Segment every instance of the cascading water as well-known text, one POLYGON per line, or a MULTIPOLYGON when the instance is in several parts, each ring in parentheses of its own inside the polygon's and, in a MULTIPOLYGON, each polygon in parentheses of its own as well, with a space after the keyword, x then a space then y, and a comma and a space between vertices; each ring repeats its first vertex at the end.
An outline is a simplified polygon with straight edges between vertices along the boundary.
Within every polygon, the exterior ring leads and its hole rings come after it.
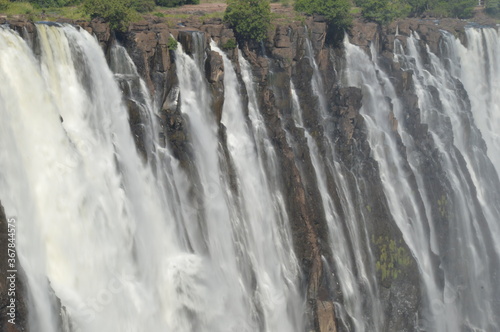
POLYGON ((40 64, 21 38, 8 30, 1 29, 3 47, 2 78, 8 83, 2 87, 2 115, 6 117, 2 130, 2 202, 7 212, 19 218, 18 249, 24 267, 35 306, 33 331, 56 331, 58 313, 49 299, 49 284, 63 305, 73 331, 89 331, 99 329, 111 331, 135 331, 143 328, 160 329, 168 320, 157 308, 164 307, 157 295, 157 286, 162 284, 168 270, 168 256, 179 253, 174 224, 164 222, 170 218, 168 203, 161 200, 162 195, 149 169, 144 167, 135 150, 120 93, 99 46, 91 36, 72 27, 52 27, 39 24, 37 28, 41 55, 40 64), (22 91, 31 91, 31 98, 26 98, 22 91))
MULTIPOLYGON (((330 234, 331 248, 338 280, 341 286, 343 297, 343 303, 337 303, 340 309, 338 314, 347 328, 359 331, 380 331, 383 323, 383 316, 378 297, 376 285, 372 268, 366 264, 362 246, 361 238, 367 236, 366 227, 360 227, 365 220, 357 220, 355 211, 356 207, 352 203, 356 201, 347 185, 341 167, 335 159, 334 146, 330 138, 326 137, 328 151, 326 156, 321 155, 317 144, 308 128, 304 127, 299 100, 292 83, 292 97, 293 115, 295 126, 304 130, 320 193, 330 234), (341 196, 344 221, 340 217, 325 179, 327 171, 333 176, 341 196), (358 275, 353 275, 356 270, 358 275)), ((328 130, 335 125, 328 114, 323 82, 318 67, 314 58, 314 54, 310 40, 306 38, 306 55, 313 70, 311 89, 318 101, 317 110, 319 118, 328 130)), ((368 253, 369 259, 372 259, 372 254, 368 253)))
MULTIPOLYGON (((500 61, 498 57, 500 45, 499 32, 495 29, 471 29, 466 29, 466 34, 468 43, 468 47, 464 47, 457 39, 447 34, 445 40, 451 51, 450 58, 457 57, 461 59, 460 64, 455 70, 467 90, 472 107, 472 112, 474 120, 486 143, 487 147, 488 157, 496 168, 497 172, 500 177, 500 138, 499 134, 500 122, 500 103, 498 91, 500 82, 499 81, 500 61)), ((452 64, 458 64, 454 60, 452 64)))
MULTIPOLYGON (((298 160, 300 151, 309 151, 307 168, 297 167, 303 182, 313 181, 327 223, 329 247, 323 248, 324 280, 317 283, 318 299, 308 299, 301 281, 309 279, 306 258, 299 264, 293 250, 289 205, 284 188, 293 191, 279 166, 283 157, 270 134, 261 109, 251 66, 239 50, 234 64, 212 41, 211 50, 222 58, 224 97, 221 121, 217 123, 205 74, 206 49, 205 34, 192 31, 191 56, 185 53, 181 44, 174 53, 178 84, 169 97, 184 119, 184 130, 189 142, 188 163, 179 162, 160 139, 159 110, 155 110, 147 89, 125 49, 117 44, 110 45, 109 68, 99 44, 86 32, 75 27, 38 24, 36 41, 26 41, 10 29, 0 26, 0 199, 8 216, 18 217, 18 254, 27 277, 30 305, 30 331, 119 331, 303 331, 311 326, 307 299, 324 303, 335 301, 340 330, 373 331, 393 330, 387 309, 398 315, 402 308, 386 308, 391 298, 380 267, 382 252, 376 243, 372 208, 368 204, 371 187, 354 166, 351 170, 335 151, 337 121, 309 39, 305 39, 305 56, 312 70, 312 81, 305 89, 313 95, 314 106, 303 104, 292 81, 290 122, 280 118, 287 141, 298 160), (324 288, 332 280, 339 282, 335 293, 324 288), (296 137, 308 145, 306 150, 294 146, 296 137)), ((500 266, 499 142, 500 120, 497 92, 500 71, 499 38, 497 30, 467 28, 467 48, 445 31, 436 55, 415 34, 405 39, 396 37, 394 60, 414 81, 406 93, 415 93, 418 107, 411 110, 379 60, 375 45, 370 46, 371 57, 345 39, 346 62, 342 73, 344 81, 363 90, 362 114, 371 156, 376 162, 382 186, 380 203, 386 201, 393 219, 419 267, 422 297, 419 312, 408 313, 411 328, 429 331, 499 331, 500 291, 497 280, 500 266), (418 112, 419 128, 425 128, 425 140, 412 126, 409 112, 418 112)), ((398 270, 392 270, 392 278, 397 279, 398 270)))
MULTIPOLYGON (((98 44, 88 33, 69 26, 60 27, 37 25, 41 55, 39 61, 25 42, 11 30, 0 28, 0 77, 6 82, 0 90, 0 110, 2 118, 0 142, 0 198, 7 213, 17 217, 20 226, 18 244, 21 261, 26 272, 35 310, 31 314, 31 331, 142 331, 146 330, 205 331, 298 331, 303 329, 304 302, 297 288, 298 268, 287 229, 287 217, 278 185, 268 178, 261 158, 257 156, 251 129, 242 130, 234 120, 242 116, 241 104, 224 108, 230 146, 244 141, 249 147, 242 152, 232 147, 231 156, 236 166, 237 192, 232 192, 222 173, 224 169, 214 120, 210 116, 207 88, 198 65, 179 48, 177 52, 182 110, 190 119, 200 189, 203 194, 195 202, 190 192, 190 179, 167 150, 157 143, 158 126, 146 90, 126 52, 116 44, 110 53, 113 76, 98 44), (147 153, 147 162, 140 158, 130 131, 126 110, 115 77, 128 99, 139 107, 147 153), (63 311, 61 323, 57 303, 50 289, 60 301, 63 311), (32 91, 30 98, 25 98, 24 91, 32 91), (203 93, 204 100, 194 93, 203 93)), ((237 80, 228 74, 226 85, 229 93, 237 93, 237 80)))
MULTIPOLYGON (((401 63, 403 69, 413 71, 415 88, 423 123, 427 124, 435 147, 439 151, 441 167, 446 171, 446 176, 441 182, 446 191, 434 203, 435 194, 426 179, 425 170, 419 162, 422 156, 405 124, 405 111, 389 78, 377 64, 377 54, 375 48, 371 46, 372 59, 346 39, 344 44, 347 58, 346 75, 349 83, 363 89, 363 107, 362 112, 367 124, 370 144, 374 158, 378 161, 385 193, 396 221, 419 266, 424 293, 425 304, 419 324, 426 330, 439 331, 451 331, 474 330, 489 331, 498 330, 498 323, 494 313, 498 311, 496 276, 499 264, 495 238, 498 233, 498 180, 493 165, 487 156, 481 136, 467 107, 468 102, 458 79, 470 75, 467 66, 457 67, 457 59, 463 62, 475 62, 471 59, 461 59, 467 51, 458 41, 445 34, 444 42, 445 50, 442 61, 427 48, 422 50, 417 35, 407 38, 407 52, 396 38, 395 45, 397 55, 395 60, 401 63), (398 126, 391 119, 391 112, 404 122, 398 126), (404 154, 398 144, 399 136, 406 148, 404 154), (439 212, 439 222, 432 211, 437 204, 439 212), (421 53, 425 53, 431 63, 424 64, 421 53), (440 264, 433 264, 434 255, 439 256, 440 264), (406 162, 412 168, 409 172, 406 162)), ((482 104, 482 109, 476 108, 474 117, 482 117, 489 112, 495 115, 495 109, 482 104)), ((476 43, 472 37, 477 31, 468 30, 469 42, 476 43)), ((477 99, 474 90, 466 90, 472 100, 477 99)))
MULTIPOLYGON (((254 130, 248 127, 243 111, 243 106, 239 93, 237 77, 231 62, 223 52, 212 41, 211 48, 222 56, 225 70, 224 80, 225 92, 225 100, 221 122, 227 128, 227 142, 231 158, 234 163, 239 182, 237 205, 241 207, 241 214, 237 222, 247 229, 248 237, 248 247, 240 249, 245 252, 252 252, 252 248, 261 248, 254 252, 251 258, 251 264, 254 268, 257 280, 256 297, 261 304, 264 316, 264 327, 260 330, 279 331, 303 331, 303 323, 301 319, 301 314, 304 310, 298 291, 296 283, 298 272, 296 261, 293 252, 287 224, 287 214, 283 204, 283 198, 276 185, 271 185, 268 181, 275 181, 277 177, 268 178, 266 174, 276 174, 276 168, 275 156, 272 151, 259 151, 256 145, 266 144, 265 132, 261 132, 263 137, 253 137, 253 131, 258 130, 258 122, 255 105, 251 106, 250 122, 254 130), (270 161, 266 163, 260 153, 266 153, 266 159, 270 161), (280 267, 273 273, 268 273, 275 267, 280 267), (262 240, 262 235, 266 235, 267 239, 262 240), (294 313, 291 318, 288 313, 294 313)), ((247 71, 248 65, 244 64, 242 69, 247 71)), ((244 72, 245 77, 250 77, 250 73, 244 72)))
MULTIPOLYGON (((499 234, 498 221, 500 217, 499 208, 500 197, 498 192, 499 182, 492 163, 486 154, 486 149, 481 133, 476 127, 474 119, 461 92, 461 82, 457 82, 459 67, 455 67, 461 62, 472 61, 466 58, 462 59, 452 46, 464 47, 457 41, 450 46, 450 36, 444 32, 444 46, 448 46, 448 54, 442 54, 446 57, 443 62, 427 48, 430 62, 429 70, 422 67, 423 61, 419 59, 417 35, 408 40, 408 56, 416 60, 413 69, 419 77, 416 87, 424 121, 429 124, 429 128, 438 147, 444 156, 452 188, 452 196, 455 203, 450 214, 457 228, 451 231, 454 250, 446 253, 448 262, 444 264, 446 286, 452 289, 452 293, 468 299, 465 303, 454 299, 451 305, 456 307, 457 315, 462 317, 465 326, 487 330, 498 330, 498 322, 492 318, 492 314, 498 311, 498 289, 496 277, 500 260, 496 235, 499 234), (459 155, 448 147, 442 128, 449 127, 451 123, 452 134, 454 146, 459 150, 459 155), (424 91, 434 86, 439 92, 439 99, 442 105, 436 106, 424 91), (462 157, 467 162, 467 169, 456 167, 462 157), (480 206, 474 201, 477 196, 480 206)), ((485 106, 482 110, 477 109, 477 118, 490 117, 497 109, 485 106)), ((467 93, 472 98, 477 98, 473 89, 467 93)), ((477 44, 471 34, 470 41, 477 44)), ((490 33, 487 28, 483 33, 490 33)))

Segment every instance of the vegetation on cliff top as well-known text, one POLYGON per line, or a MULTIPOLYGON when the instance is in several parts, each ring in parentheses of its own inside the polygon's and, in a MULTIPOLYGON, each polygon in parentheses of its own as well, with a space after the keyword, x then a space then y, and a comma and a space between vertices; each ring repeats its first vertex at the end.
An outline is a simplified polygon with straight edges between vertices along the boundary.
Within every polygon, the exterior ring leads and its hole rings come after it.
MULTIPOLYGON (((85 0, 83 6, 84 12, 90 15, 91 18, 95 18, 99 17, 103 18, 109 22, 112 29, 122 30, 126 30, 129 24, 133 19, 134 12, 133 11, 133 0, 85 0)), ((147 6, 147 0, 145 1, 147 6)))
POLYGON ((303 12, 310 15, 314 14, 318 14, 323 15, 330 24, 338 28, 343 29, 349 27, 352 21, 352 18, 350 14, 351 4, 350 0, 296 0, 295 5, 295 9, 300 12, 303 12))
POLYGON ((491 15, 496 17, 500 16, 500 0, 488 0, 486 4, 486 12, 491 15))
POLYGON ((224 20, 230 24, 234 29, 238 38, 245 40, 253 40, 260 41, 266 38, 268 28, 270 27, 271 17, 271 12, 269 0, 227 0, 227 6, 224 17, 224 20))
POLYGON ((156 0, 156 4, 159 6, 170 7, 175 7, 184 5, 189 4, 199 4, 200 2, 200 0, 156 0))
MULTIPOLYGON (((387 24, 395 19, 410 16, 418 16, 424 14, 428 16, 441 17, 468 18, 474 14, 474 8, 477 4, 477 0, 270 0, 274 2, 281 2, 282 8, 288 8, 285 12, 281 10, 280 15, 285 15, 288 21, 304 21, 304 14, 309 15, 318 14, 324 16, 329 23, 330 28, 340 33, 350 25, 353 13, 358 12, 366 19, 382 24, 387 24), (289 7, 293 3, 293 9, 289 7)), ((47 20, 51 17, 61 17, 73 19, 84 19, 100 17, 108 21, 113 29, 125 30, 130 22, 142 19, 140 13, 153 13, 158 17, 175 18, 188 17, 199 14, 190 14, 177 11, 170 12, 155 6, 172 7, 190 4, 200 4, 199 0, 0 0, 0 12, 12 15, 21 14, 33 20, 47 20)), ((271 13, 269 0, 201 0, 203 4, 218 2, 217 8, 224 8, 220 3, 227 2, 227 10, 223 13, 220 9, 215 13, 209 12, 215 17, 221 18, 223 15, 225 21, 232 25, 239 39, 261 40, 266 38, 268 29, 271 25, 271 21, 280 18, 279 14, 271 13)), ((485 0, 487 14, 500 17, 500 0, 485 0)))
POLYGON ((7 0, 0 0, 0 10, 2 11, 7 10, 10 4, 11 3, 7 0))
MULTIPOLYGON (((472 17, 474 8, 477 4, 477 0, 355 0, 355 4, 362 9, 362 15, 368 19, 383 24, 389 23, 395 19, 410 16, 417 16, 426 12, 431 15, 441 17, 468 18, 472 17)), ((492 1, 500 1, 498 0, 489 0, 492 1)))

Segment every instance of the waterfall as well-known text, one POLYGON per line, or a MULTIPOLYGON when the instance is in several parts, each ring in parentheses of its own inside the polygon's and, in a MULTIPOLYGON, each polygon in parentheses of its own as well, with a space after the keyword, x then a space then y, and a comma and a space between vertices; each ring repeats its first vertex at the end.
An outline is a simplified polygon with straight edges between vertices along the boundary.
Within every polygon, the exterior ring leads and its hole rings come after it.
MULTIPOLYGON (((257 128, 260 115, 257 115, 254 103, 248 117, 253 128, 248 128, 239 91, 237 77, 232 64, 228 58, 212 40, 211 49, 222 55, 225 72, 224 76, 225 98, 221 122, 226 128, 229 153, 234 163, 238 179, 239 197, 235 197, 241 210, 238 222, 247 234, 246 247, 239 249, 250 254, 251 266, 253 266, 257 284, 256 296, 264 312, 265 331, 303 331, 301 315, 304 311, 296 283, 298 272, 296 260, 293 254, 287 221, 287 215, 283 202, 283 197, 276 184, 268 183, 276 180, 277 176, 265 176, 276 174, 276 165, 274 151, 259 150, 256 145, 266 144, 268 140, 263 130, 256 138, 253 134, 257 128), (292 312, 293 316, 289 317, 288 311, 292 312)), ((244 76, 249 79, 248 64, 243 63, 244 76)))
MULTIPOLYGON (((279 183, 272 177, 277 171, 272 151, 258 127, 258 118, 252 118, 253 127, 246 126, 235 73, 225 55, 227 95, 233 97, 224 108, 224 123, 227 127, 228 143, 238 187, 234 192, 227 180, 227 163, 221 154, 217 128, 208 103, 210 99, 199 64, 179 48, 177 55, 182 111, 189 119, 198 179, 191 177, 158 141, 158 123, 147 90, 125 50, 116 44, 110 52, 111 73, 98 43, 86 32, 69 26, 36 25, 41 54, 38 60, 27 44, 13 30, 0 29, 0 74, 6 83, 0 91, 1 131, 0 175, 2 204, 9 215, 16 216, 20 224, 18 243, 20 259, 26 272, 34 310, 31 314, 31 331, 141 331, 145 330, 206 331, 293 331, 303 330, 304 302, 298 288, 298 265, 291 246, 287 215, 279 183), (146 156, 141 158, 131 133, 122 94, 139 109, 146 156), (202 195, 195 199, 189 190, 192 185, 199 186, 202 195), (58 300, 63 310, 60 323, 58 300)), ((255 98, 251 101, 254 115, 257 110, 255 98)), ((199 53, 194 57, 201 60, 205 54, 199 53)), ((247 68, 246 79, 251 79, 247 68)))
POLYGON ((126 49, 113 40, 106 57, 95 38, 82 29, 67 25, 39 23, 33 39, 25 28, 21 36, 4 25, 0 29, 0 200, 8 217, 16 217, 18 261, 25 270, 30 332, 149 331, 233 331, 298 332, 336 326, 339 331, 499 331, 500 215, 500 96, 500 35, 494 28, 466 28, 467 45, 444 30, 436 50, 427 45, 416 32, 405 38, 397 28, 393 55, 381 54, 373 42, 366 51, 344 38, 344 57, 334 69, 337 82, 330 88, 316 60, 307 28, 303 38, 303 55, 288 73, 280 61, 237 49, 224 52, 202 32, 182 32, 177 49, 170 51, 172 80, 161 110, 151 99, 150 92, 126 49), (166 128, 174 112, 184 139, 182 150, 166 128), (205 71, 216 62, 221 80, 213 83, 205 71), (362 97, 362 105, 343 100, 362 97))
POLYGON ((498 31, 494 29, 467 29, 466 34, 468 42, 468 47, 463 47, 457 39, 447 34, 445 39, 452 49, 452 55, 460 58, 459 77, 468 93, 472 106, 472 113, 476 124, 482 135, 487 145, 488 157, 496 168, 497 172, 500 177, 500 137, 498 131, 500 125, 499 96, 497 92, 500 83, 498 78, 498 74, 500 69, 500 61, 497 56, 500 45, 498 31))
POLYGON ((50 287, 62 304, 74 331, 105 329, 109 331, 139 330, 145 327, 158 330, 167 321, 157 309, 165 306, 158 296, 158 286, 164 284, 169 268, 168 256, 180 254, 174 225, 164 220, 171 220, 168 202, 163 201, 160 188, 150 170, 143 165, 135 150, 120 92, 98 44, 88 33, 69 27, 38 25, 37 29, 41 53, 40 63, 22 39, 9 30, 1 29, 3 56, 1 74, 6 83, 1 92, 1 112, 7 121, 3 122, 2 135, 1 191, 2 203, 9 214, 17 216, 19 223, 18 247, 20 259, 26 272, 35 307, 33 331, 56 331, 58 313, 50 298, 50 287), (26 98, 25 92, 30 90, 30 98, 26 98))
MULTIPOLYGON (((467 34, 470 45, 474 45, 470 51, 444 31, 441 58, 431 52, 428 46, 423 48, 416 33, 408 39, 405 48, 395 39, 396 60, 403 69, 412 73, 422 122, 428 126, 432 145, 440 157, 434 159, 444 171, 445 177, 432 183, 426 174, 425 154, 430 152, 418 145, 410 129, 406 111, 389 78, 378 64, 376 48, 371 47, 371 59, 359 48, 345 41, 347 64, 345 74, 349 83, 363 90, 363 107, 361 111, 366 121, 371 150, 380 167, 380 173, 392 214, 418 263, 425 300, 425 305, 419 325, 432 331, 487 330, 498 330, 498 322, 494 313, 498 311, 498 285, 495 281, 499 260, 496 238, 499 216, 498 178, 495 169, 495 155, 488 157, 482 135, 492 142, 491 127, 498 115, 490 98, 478 97, 478 88, 466 80, 472 76, 483 79, 488 76, 479 76, 468 67, 467 63, 477 63, 488 68, 484 63, 473 59, 469 53, 478 52, 476 34, 488 36, 492 31, 468 29, 467 34), (476 129, 475 120, 483 123, 491 118, 488 131, 476 129), (471 113, 467 95, 476 103, 471 113), (394 116, 402 122, 398 124, 391 120, 394 116), (436 255, 440 264, 432 263, 436 255), (406 147, 401 150, 399 139, 406 147)), ((492 45, 485 43, 488 49, 496 47, 496 38, 492 45)), ((490 84, 482 83, 481 93, 490 84)), ((493 54, 489 61, 495 62, 493 54)))
MULTIPOLYGON (((303 128, 321 197, 329 231, 331 246, 330 250, 334 258, 335 269, 337 273, 336 277, 340 285, 344 299, 342 303, 336 303, 340 309, 338 314, 346 328, 358 331, 381 331, 383 324, 383 316, 378 297, 377 287, 375 283, 373 270, 365 261, 365 251, 362 245, 362 238, 368 236, 364 224, 365 220, 358 220, 354 205, 356 192, 352 192, 346 182, 344 171, 336 159, 332 141, 330 137, 326 137, 327 156, 322 156, 319 150, 318 145, 308 128, 304 128, 301 106, 292 82, 292 94, 293 114, 296 127, 303 128), (328 173, 333 176, 337 185, 342 202, 342 214, 345 219, 341 218, 333 199, 333 193, 329 191, 326 181, 328 173), (352 321, 352 325, 348 321, 352 321)), ((328 130, 335 125, 328 114, 324 86, 319 69, 314 57, 311 41, 306 39, 306 55, 313 70, 311 85, 312 92, 318 101, 316 110, 320 120, 328 130)), ((368 259, 373 260, 372 253, 368 252, 368 259)))

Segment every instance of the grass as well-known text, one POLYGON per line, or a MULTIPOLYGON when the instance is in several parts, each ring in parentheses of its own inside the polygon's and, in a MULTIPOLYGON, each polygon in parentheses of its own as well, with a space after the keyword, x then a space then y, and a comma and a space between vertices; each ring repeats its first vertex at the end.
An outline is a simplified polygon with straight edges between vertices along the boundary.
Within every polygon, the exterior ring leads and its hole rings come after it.
POLYGON ((2 14, 5 14, 9 16, 15 15, 19 15, 28 14, 34 11, 34 10, 33 6, 29 3, 23 2, 10 2, 10 3, 7 9, 2 11, 2 14))
POLYGON ((46 21, 55 20, 59 18, 64 18, 77 20, 80 19, 89 19, 89 17, 84 14, 80 6, 61 7, 57 7, 41 8, 34 6, 30 3, 26 2, 11 2, 9 7, 1 13, 7 15, 7 17, 11 17, 19 15, 25 15, 29 20, 36 21, 44 20, 46 21))
POLYGON ((56 18, 60 17, 77 20, 80 19, 90 19, 90 17, 84 13, 81 7, 79 6, 72 6, 70 7, 49 8, 45 9, 45 14, 50 17, 56 17, 56 18))
POLYGON ((224 12, 220 11, 222 12, 218 12, 206 13, 204 15, 200 16, 203 20, 206 20, 216 18, 222 19, 224 15, 224 12))
POLYGON ((349 12, 350 12, 351 15, 358 14, 360 14, 362 10, 360 7, 352 7, 349 12))
POLYGON ((161 9, 157 10, 154 11, 153 15, 166 18, 177 19, 187 19, 192 16, 194 16, 192 14, 180 13, 170 12, 163 10, 162 12, 161 8, 163 7, 156 7, 161 9))

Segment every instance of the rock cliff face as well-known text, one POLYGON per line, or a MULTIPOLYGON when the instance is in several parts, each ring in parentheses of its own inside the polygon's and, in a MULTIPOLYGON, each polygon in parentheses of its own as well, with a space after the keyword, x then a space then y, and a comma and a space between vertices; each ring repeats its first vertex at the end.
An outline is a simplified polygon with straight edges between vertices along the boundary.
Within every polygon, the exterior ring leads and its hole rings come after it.
MULTIPOLYGON (((309 149, 307 144, 304 130, 311 133, 323 159, 334 159, 347 176, 346 183, 351 188, 356 188, 359 194, 355 220, 365 220, 370 236, 360 245, 380 258, 382 245, 377 239, 399 243, 407 250, 400 232, 392 218, 383 192, 377 164, 371 157, 363 117, 358 113, 363 103, 360 89, 343 87, 338 72, 344 60, 342 48, 327 45, 327 24, 319 20, 310 19, 305 26, 298 24, 277 27, 270 32, 265 45, 245 43, 238 49, 227 51, 231 59, 237 60, 237 52, 241 52, 251 64, 262 114, 269 134, 279 154, 279 160, 296 253, 300 261, 308 304, 309 330, 320 331, 346 331, 352 329, 352 322, 337 320, 334 303, 343 301, 333 261, 327 222, 309 149), (327 110, 330 121, 323 123, 319 112, 320 102, 311 85, 314 73, 309 56, 314 56, 322 75, 327 103, 327 110), (304 128, 299 128, 293 120, 291 83, 294 84, 304 115, 304 128), (334 151, 328 142, 335 142, 334 151), (313 54, 307 48, 310 41, 313 54)), ((205 64, 206 78, 213 94, 213 111, 220 122, 224 91, 222 80, 224 69, 219 55, 210 51, 207 40, 213 39, 220 47, 234 37, 233 32, 219 21, 214 20, 200 25, 190 26, 189 30, 173 30, 155 22, 133 25, 127 33, 119 37, 130 53, 146 81, 157 104, 161 105, 164 133, 179 159, 187 168, 190 163, 189 135, 185 130, 185 122, 176 100, 175 58, 166 49, 166 35, 171 34, 181 42, 187 53, 195 53, 193 30, 204 34, 206 60, 205 64)), ((416 331, 416 319, 421 304, 418 269, 412 260, 397 277, 382 278, 381 272, 375 272, 380 287, 386 331, 416 331)), ((434 23, 414 20, 399 24, 399 34, 396 38, 395 25, 383 29, 374 24, 357 22, 350 34, 353 42, 369 51, 369 43, 375 43, 390 67, 393 38, 403 39, 413 31, 420 33, 423 40, 436 50, 440 39, 439 28, 434 23)), ((398 92, 407 103, 409 123, 422 138, 421 144, 425 146, 427 130, 420 122, 410 75, 398 68, 388 68, 395 74, 395 86, 403 87, 398 92)), ((325 174, 328 190, 340 215, 346 222, 354 216, 343 215, 342 186, 333 170, 329 169, 325 174)), ((463 33, 463 24, 450 21, 448 25, 454 32, 463 33)), ((397 120, 393 119, 393 127, 398 128, 397 120)), ((225 131, 220 123, 220 133, 225 131)))
MULTIPOLYGON (((327 215, 317 181, 324 181, 328 192, 333 199, 333 207, 347 232, 352 220, 367 233, 356 246, 363 249, 362 258, 370 268, 381 298, 384 331, 417 331, 416 321, 421 309, 421 294, 418 268, 412 256, 408 254, 408 261, 399 267, 399 273, 386 276, 371 261, 368 253, 372 253, 378 263, 388 243, 395 243, 405 252, 410 252, 389 210, 379 173, 379 166, 372 156, 368 142, 366 124, 359 111, 363 104, 361 90, 345 86, 340 73, 345 65, 345 54, 342 46, 328 44, 327 24, 319 19, 310 18, 305 25, 295 23, 274 27, 265 44, 243 43, 240 48, 225 50, 237 68, 238 79, 242 81, 237 62, 239 51, 251 63, 260 108, 268 133, 277 152, 288 214, 293 234, 294 246, 301 267, 304 291, 307 301, 308 331, 350 331, 354 323, 347 318, 340 320, 336 304, 344 301, 338 273, 335 268, 327 215), (321 101, 311 84, 315 74, 311 57, 316 61, 324 88, 325 114, 321 114, 321 101), (323 164, 332 166, 324 170, 324 179, 318 179, 307 134, 313 138, 323 164), (302 108, 303 125, 298 125, 294 118, 292 83, 302 108), (353 211, 346 211, 345 190, 356 193, 353 211)), ((127 33, 113 34, 104 22, 72 22, 95 34, 106 52, 116 39, 126 48, 146 83, 158 110, 162 129, 161 136, 190 176, 195 187, 197 177, 190 149, 190 136, 180 103, 175 54, 167 46, 171 35, 180 42, 187 53, 197 55, 204 64, 206 79, 212 93, 212 108, 219 125, 219 133, 222 150, 227 150, 224 125, 220 122, 224 97, 224 65, 220 55, 210 50, 209 42, 212 38, 221 48, 235 38, 232 30, 216 19, 205 22, 185 22, 186 27, 171 28, 159 19, 132 24, 127 33)), ((399 22, 383 28, 372 23, 357 21, 349 33, 350 41, 369 53, 371 43, 375 46, 385 70, 390 72, 399 97, 404 101, 406 119, 395 119, 392 112, 388 120, 397 139, 401 141, 396 128, 404 125, 413 135, 431 176, 426 178, 426 185, 436 201, 448 191, 442 167, 436 160, 427 127, 421 121, 411 72, 404 71, 393 62, 394 40, 398 39, 404 44, 412 32, 417 32, 425 43, 438 55, 442 28, 464 39, 464 23, 456 20, 445 20, 438 22, 413 19, 399 22)), ((33 42, 36 31, 30 23, 10 21, 10 25, 33 42)), ((418 190, 414 177, 411 181, 414 190, 418 190)), ((352 271, 354 279, 360 271, 352 271)), ((135 124, 131 115, 132 130, 135 124)), ((240 92, 246 99, 246 91, 240 92)), ((368 288, 362 295, 368 296, 368 288)))

